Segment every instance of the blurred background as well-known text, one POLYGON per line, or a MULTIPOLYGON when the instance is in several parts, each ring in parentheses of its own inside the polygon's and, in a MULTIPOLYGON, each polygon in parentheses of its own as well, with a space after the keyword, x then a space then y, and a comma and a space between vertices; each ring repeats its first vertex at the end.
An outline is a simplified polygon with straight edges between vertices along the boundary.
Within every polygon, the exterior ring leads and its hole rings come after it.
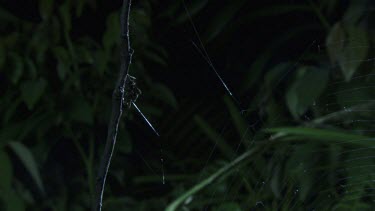
MULTIPOLYGON (((131 43, 135 52, 130 70, 142 92, 136 103, 160 134, 158 138, 133 107, 121 119, 119 134, 106 185, 103 204, 103 210, 200 210, 374 210, 375 157, 374 152, 375 107, 374 2, 370 0, 289 0, 277 1, 215 0, 181 0, 175 1, 133 0, 130 21, 131 43)), ((10 211, 27 210, 89 210, 94 187, 95 178, 104 146, 111 109, 111 94, 114 88, 120 65, 120 12, 122 1, 68 0, 13 1, 0 0, 0 210, 10 211)))

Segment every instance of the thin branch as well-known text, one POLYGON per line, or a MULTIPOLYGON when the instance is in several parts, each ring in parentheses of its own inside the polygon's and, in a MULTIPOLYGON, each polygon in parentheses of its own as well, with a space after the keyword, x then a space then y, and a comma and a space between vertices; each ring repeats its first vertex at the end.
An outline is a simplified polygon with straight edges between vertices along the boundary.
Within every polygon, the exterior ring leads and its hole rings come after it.
POLYGON ((123 112, 124 104, 123 100, 124 96, 126 82, 132 58, 133 51, 130 46, 129 29, 129 16, 131 4, 131 0, 124 0, 123 3, 121 17, 121 38, 122 42, 121 55, 121 61, 120 72, 118 80, 112 96, 112 111, 110 119, 108 126, 108 131, 104 153, 102 157, 96 181, 95 193, 93 198, 92 211, 101 211, 102 205, 103 194, 105 185, 106 178, 108 171, 116 140, 118 129, 120 119, 123 112))

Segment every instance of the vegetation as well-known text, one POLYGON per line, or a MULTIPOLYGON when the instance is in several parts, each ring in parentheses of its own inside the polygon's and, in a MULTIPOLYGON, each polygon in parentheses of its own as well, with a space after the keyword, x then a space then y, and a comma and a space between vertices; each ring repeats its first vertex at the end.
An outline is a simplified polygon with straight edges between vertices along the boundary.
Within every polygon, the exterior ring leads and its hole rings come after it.
MULTIPOLYGON (((129 73, 137 78, 137 86, 143 91, 136 104, 161 135, 157 137, 134 107, 129 108, 120 123, 118 137, 104 192, 103 210, 366 210, 374 210, 374 111, 375 104, 374 67, 374 3, 369 0, 254 1, 194 0, 176 1, 134 0, 130 16, 130 34, 134 54, 129 73)), ((121 44, 120 33, 120 19, 121 1, 67 0, 40 0, 31 2, 4 1, 0 2, 0 93, 0 210, 89 210, 95 189, 95 179, 104 149, 111 109, 111 96, 119 73, 121 44)))

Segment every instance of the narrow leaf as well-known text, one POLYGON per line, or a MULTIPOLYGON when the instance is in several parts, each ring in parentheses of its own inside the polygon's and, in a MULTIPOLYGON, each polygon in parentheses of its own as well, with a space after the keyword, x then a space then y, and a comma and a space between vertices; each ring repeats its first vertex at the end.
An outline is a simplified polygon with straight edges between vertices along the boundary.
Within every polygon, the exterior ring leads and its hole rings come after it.
POLYGON ((31 152, 26 146, 19 142, 9 142, 8 144, 10 148, 14 151, 15 154, 20 160, 26 169, 30 174, 41 193, 44 194, 44 189, 40 174, 35 160, 34 157, 31 152))
POLYGON ((369 147, 374 147, 375 139, 365 136, 347 133, 342 131, 337 131, 322 129, 315 128, 293 127, 283 127, 281 128, 271 128, 263 130, 268 133, 275 133, 274 137, 281 137, 279 138, 289 137, 288 140, 293 139, 293 140, 302 139, 309 140, 322 141, 328 143, 346 143, 352 145, 359 145, 369 147))

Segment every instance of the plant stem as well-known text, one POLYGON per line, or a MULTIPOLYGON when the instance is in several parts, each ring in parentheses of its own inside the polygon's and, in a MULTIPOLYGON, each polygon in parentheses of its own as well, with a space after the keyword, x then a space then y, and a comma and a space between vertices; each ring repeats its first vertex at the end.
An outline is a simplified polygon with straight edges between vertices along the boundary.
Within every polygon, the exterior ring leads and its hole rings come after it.
POLYGON ((251 161, 249 158, 254 155, 255 149, 248 151, 238 157, 230 163, 221 168, 217 171, 190 189, 183 194, 167 206, 166 211, 174 211, 179 208, 180 205, 187 199, 203 189, 217 181, 218 179, 222 179, 229 175, 235 169, 245 164, 250 161, 251 161))
POLYGON ((121 15, 121 39, 122 41, 120 74, 115 88, 112 95, 112 111, 110 119, 108 126, 108 131, 104 153, 102 157, 96 181, 95 193, 93 198, 92 211, 101 211, 102 205, 103 194, 107 175, 116 140, 118 129, 119 122, 123 112, 124 104, 123 99, 124 95, 126 82, 132 58, 133 51, 130 46, 129 29, 129 16, 131 4, 131 0, 124 0, 123 3, 121 15))

